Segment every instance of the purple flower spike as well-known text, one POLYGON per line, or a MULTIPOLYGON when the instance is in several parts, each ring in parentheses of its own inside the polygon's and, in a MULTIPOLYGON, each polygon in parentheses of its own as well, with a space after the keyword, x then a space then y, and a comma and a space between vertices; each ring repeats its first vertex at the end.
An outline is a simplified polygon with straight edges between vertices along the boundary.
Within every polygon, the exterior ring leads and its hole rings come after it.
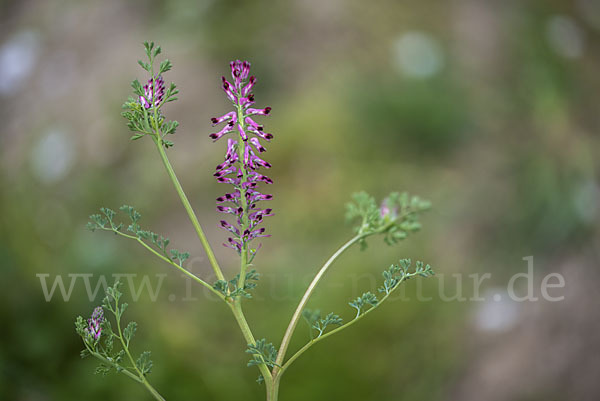
POLYGON ((212 125, 226 124, 218 133, 209 134, 215 142, 228 133, 240 138, 228 138, 225 160, 216 167, 215 176, 218 182, 229 184, 234 187, 234 191, 217 198, 217 210, 222 213, 234 215, 236 226, 222 219, 219 226, 236 238, 229 238, 223 245, 233 249, 240 253, 244 252, 249 256, 253 256, 257 251, 249 247, 250 242, 257 238, 268 237, 264 228, 257 227, 265 217, 272 215, 272 209, 261 209, 257 207, 258 201, 272 200, 272 195, 260 193, 257 189, 259 183, 272 184, 273 180, 257 171, 262 168, 270 168, 271 164, 256 155, 267 151, 259 139, 268 141, 272 139, 272 135, 263 131, 263 126, 253 120, 250 116, 262 116, 270 114, 271 108, 257 109, 249 107, 255 102, 252 91, 257 79, 253 76, 249 77, 250 62, 237 60, 230 63, 232 82, 222 76, 222 87, 226 95, 232 102, 235 110, 211 119, 212 125))
POLYGON ((102 307, 96 307, 94 310, 90 319, 88 319, 88 326, 85 330, 95 341, 99 340, 102 332, 102 324, 104 321, 104 315, 102 307))
POLYGON ((165 85, 162 76, 158 75, 155 79, 156 91, 153 90, 153 79, 149 79, 147 84, 143 86, 144 92, 144 96, 140 96, 139 99, 143 107, 147 109, 152 107, 152 103, 154 102, 154 106, 157 107, 161 104, 164 98, 165 90, 165 85))

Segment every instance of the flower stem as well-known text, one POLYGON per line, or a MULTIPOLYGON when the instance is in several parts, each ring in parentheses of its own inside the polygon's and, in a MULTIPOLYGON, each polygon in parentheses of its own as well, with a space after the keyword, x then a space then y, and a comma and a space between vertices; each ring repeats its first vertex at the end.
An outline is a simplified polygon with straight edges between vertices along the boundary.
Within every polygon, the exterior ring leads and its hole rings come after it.
POLYGON ((189 201, 172 167, 164 149, 160 135, 157 130, 155 142, 161 158, 169 176, 184 206, 202 244, 216 276, 220 280, 225 280, 224 276, 218 263, 211 247, 204 233, 189 201))
MULTIPOLYGON (((242 236, 241 243, 241 252, 240 277, 238 281, 238 287, 243 289, 245 283, 248 255, 248 242, 243 240, 243 236, 245 232, 249 227, 248 205, 246 199, 246 192, 242 186, 240 186, 240 201, 243 208, 241 232, 242 236)), ((241 141, 240 146, 238 146, 238 156, 241 172, 242 170, 242 184, 246 182, 248 175, 244 161, 245 147, 249 145, 244 141, 241 141)), ((237 114, 237 120, 243 131, 245 128, 244 113, 238 97, 236 106, 237 114)))

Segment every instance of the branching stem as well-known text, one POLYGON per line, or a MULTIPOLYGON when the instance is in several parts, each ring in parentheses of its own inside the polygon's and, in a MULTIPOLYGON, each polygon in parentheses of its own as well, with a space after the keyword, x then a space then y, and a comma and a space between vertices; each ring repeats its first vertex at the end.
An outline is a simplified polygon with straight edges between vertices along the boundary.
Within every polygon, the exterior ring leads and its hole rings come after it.
POLYGON ((205 287, 211 291, 221 299, 225 299, 224 298, 223 294, 216 290, 208 283, 165 256, 161 254, 141 239, 139 237, 127 234, 112 228, 104 227, 97 227, 100 229, 113 232, 117 234, 126 238, 135 240, 139 243, 149 251, 159 258, 166 262, 170 264, 195 281, 201 284, 205 287))
POLYGON ((310 348, 316 343, 349 327, 361 319, 382 304, 402 282, 411 277, 415 274, 405 274, 396 284, 396 285, 379 300, 376 305, 361 313, 358 312, 354 319, 332 330, 313 339, 312 339, 299 350, 286 361, 278 372, 278 376, 281 376, 285 371, 296 359, 310 348))
MULTIPOLYGON (((314 291, 317 285, 332 264, 336 261, 338 257, 353 245, 364 237, 364 235, 360 234, 354 237, 337 250, 321 268, 313 279, 300 301, 293 315, 284 335, 276 360, 276 365, 282 366, 285 355, 290 342, 298 322, 307 303, 310 297, 314 291)), ((275 366, 273 370, 273 375, 277 376, 281 368, 275 366)))

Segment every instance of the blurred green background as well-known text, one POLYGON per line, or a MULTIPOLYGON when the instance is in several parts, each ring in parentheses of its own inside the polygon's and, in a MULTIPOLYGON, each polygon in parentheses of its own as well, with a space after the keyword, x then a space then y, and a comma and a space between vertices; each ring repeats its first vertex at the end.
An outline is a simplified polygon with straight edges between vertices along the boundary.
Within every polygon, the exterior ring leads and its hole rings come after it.
MULTIPOLYGON (((152 382, 168 400, 263 400, 256 369, 246 368, 245 344, 229 311, 195 287, 189 301, 185 279, 127 240, 85 230, 87 216, 103 206, 135 205, 143 215, 142 226, 170 237, 174 246, 192 253, 189 269, 212 281, 211 270, 150 140, 132 142, 119 108, 130 93, 130 80, 146 78, 136 62, 143 54, 142 41, 158 41, 175 67, 164 79, 178 83, 181 99, 165 108, 168 117, 181 122, 170 157, 227 274, 233 277, 237 264, 233 252, 220 246, 226 235, 219 228, 214 199, 226 189, 213 181, 213 167, 222 161, 225 142, 211 143, 209 118, 229 110, 219 85, 231 59, 248 59, 257 78, 257 107, 273 106, 272 115, 261 120, 275 136, 265 156, 272 164, 274 216, 265 223, 273 238, 265 239, 255 264, 264 277, 245 309, 256 336, 278 344, 292 312, 314 271, 352 234, 342 207, 353 192, 365 189, 380 199, 392 190, 407 190, 432 200, 435 208, 423 219, 424 231, 395 247, 386 247, 376 238, 365 253, 353 248, 330 271, 309 306, 351 317, 348 300, 374 287, 380 271, 403 256, 427 261, 439 272, 437 278, 405 285, 407 300, 395 300, 344 333, 318 344, 289 369, 282 381, 281 400, 598 400, 600 363, 598 268, 600 45, 600 4, 596 1, 503 1, 455 0, 446 2, 329 0, 259 1, 135 1, 0 0, 0 383, 0 400, 150 400, 144 389, 122 376, 94 377, 95 360, 79 358, 81 343, 72 324, 77 314, 89 315, 102 296, 90 300, 80 277, 68 301, 57 295, 46 303, 38 274, 48 274, 49 286, 58 274, 69 284, 69 274, 92 274, 93 286, 101 275, 129 273, 136 287, 147 274, 155 286, 159 274, 167 274, 155 303, 146 292, 130 305, 128 316, 140 325, 133 349, 153 351, 152 382), (560 273, 566 278, 562 302, 494 302, 490 294, 503 295, 511 275, 526 271, 525 257, 534 255, 536 292, 545 274, 560 273), (465 296, 473 293, 469 274, 492 274, 482 287, 486 302, 445 302, 438 293, 442 282, 447 295, 459 290, 452 275, 460 275, 465 296), (433 300, 416 300, 416 290, 433 300)), ((308 338, 302 322, 291 346, 298 349, 308 338)))

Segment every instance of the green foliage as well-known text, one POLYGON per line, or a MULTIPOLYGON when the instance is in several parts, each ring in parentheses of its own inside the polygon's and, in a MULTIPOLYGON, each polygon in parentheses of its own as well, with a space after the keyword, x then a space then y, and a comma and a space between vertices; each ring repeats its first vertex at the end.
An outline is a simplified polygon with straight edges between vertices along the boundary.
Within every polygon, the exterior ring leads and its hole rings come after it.
POLYGON ((377 291, 385 294, 382 300, 378 300, 376 296, 370 292, 366 292, 361 296, 350 302, 348 304, 357 310, 356 318, 370 310, 380 305, 382 301, 386 299, 402 282, 416 276, 427 277, 433 276, 434 272, 429 264, 425 265, 422 261, 417 261, 414 270, 410 272, 410 268, 412 263, 410 259, 401 259, 397 265, 392 265, 387 269, 383 271, 382 275, 384 280, 383 285, 377 291), (365 308, 370 306, 370 309, 365 308))
POLYGON ((374 198, 365 192, 354 193, 352 197, 353 202, 346 205, 347 212, 345 217, 349 220, 361 219, 361 225, 355 228, 358 234, 370 232, 375 232, 382 224, 379 214, 379 209, 374 198))
POLYGON ((360 224, 354 228, 356 233, 362 237, 360 241, 362 249, 366 248, 365 238, 371 235, 384 234, 384 240, 387 244, 392 245, 406 238, 409 234, 420 230, 421 226, 419 219, 419 215, 431 208, 430 201, 423 200, 416 196, 411 197, 406 193, 393 192, 378 206, 374 198, 363 191, 353 195, 353 201, 347 204, 347 211, 346 216, 349 221, 360 220, 360 224))
POLYGON ((343 319, 337 315, 333 313, 329 313, 325 318, 321 318, 320 311, 316 310, 304 309, 302 315, 305 320, 309 325, 310 333, 311 340, 315 338, 313 329, 314 330, 318 331, 316 338, 319 338, 325 331, 328 326, 334 325, 339 326, 343 324, 343 319))
POLYGON ((213 284, 213 288, 223 294, 227 298, 233 299, 239 297, 252 298, 252 295, 248 292, 256 287, 259 279, 260 275, 254 268, 245 274, 245 279, 242 287, 239 286, 239 281, 240 275, 238 274, 228 282, 224 280, 218 280, 213 284))
POLYGON ((379 288, 379 292, 384 292, 388 294, 394 289, 404 275, 404 271, 400 269, 400 267, 396 265, 392 265, 386 270, 382 274, 384 278, 384 286, 379 288), (402 274, 398 276, 397 273, 401 272, 402 274))
POLYGON ((150 373, 153 366, 153 362, 150 358, 151 354, 152 353, 148 351, 144 351, 139 357, 136 361, 136 366, 137 368, 141 373, 144 376, 150 373))
POLYGON ((415 270, 413 272, 409 272, 411 264, 411 259, 401 259, 398 265, 392 265, 382 273, 384 280, 383 286, 377 290, 381 293, 390 294, 401 282, 415 276, 429 277, 435 275, 430 265, 428 264, 424 266, 424 263, 420 261, 416 262, 415 270))
POLYGON ((303 319, 307 322, 309 329, 309 333, 311 340, 314 338, 314 334, 313 327, 320 318, 321 315, 320 310, 312 310, 307 308, 302 311, 302 315, 303 319))
POLYGON ((133 321, 131 322, 129 322, 129 323, 123 331, 123 336, 126 343, 128 346, 135 333, 137 329, 137 323, 133 321))
POLYGON ((246 353, 249 353, 253 355, 253 358, 248 362, 247 366, 254 366, 264 364, 271 368, 278 365, 275 363, 277 355, 277 350, 272 343, 267 343, 265 338, 259 340, 254 344, 249 344, 246 353))
POLYGON ((357 317, 363 312, 364 314, 364 310, 366 306, 374 307, 378 305, 378 301, 376 296, 370 292, 366 292, 361 296, 357 297, 354 301, 349 302, 349 305, 356 309, 357 309, 357 317))
POLYGON ((324 332, 328 325, 334 325, 338 326, 342 325, 343 321, 338 315, 331 313, 329 313, 325 318, 321 319, 318 320, 313 326, 313 328, 319 331, 319 333, 317 337, 320 337, 324 332))
MULTIPOLYGON (((90 216, 90 222, 87 223, 87 228, 92 231, 99 230, 113 231, 115 234, 119 234, 127 237, 134 238, 146 243, 149 242, 166 258, 183 268, 183 264, 191 255, 187 252, 182 252, 174 248, 168 249, 170 242, 169 238, 163 236, 148 230, 143 230, 139 224, 142 215, 133 207, 128 205, 123 205, 118 209, 122 212, 129 218, 130 222, 126 230, 134 235, 130 236, 122 232, 124 224, 115 222, 116 212, 107 208, 100 208, 101 214, 95 214, 90 216)), ((243 289, 249 289, 254 288, 251 283, 243 289)), ((257 279, 251 273, 250 280, 257 279)))

